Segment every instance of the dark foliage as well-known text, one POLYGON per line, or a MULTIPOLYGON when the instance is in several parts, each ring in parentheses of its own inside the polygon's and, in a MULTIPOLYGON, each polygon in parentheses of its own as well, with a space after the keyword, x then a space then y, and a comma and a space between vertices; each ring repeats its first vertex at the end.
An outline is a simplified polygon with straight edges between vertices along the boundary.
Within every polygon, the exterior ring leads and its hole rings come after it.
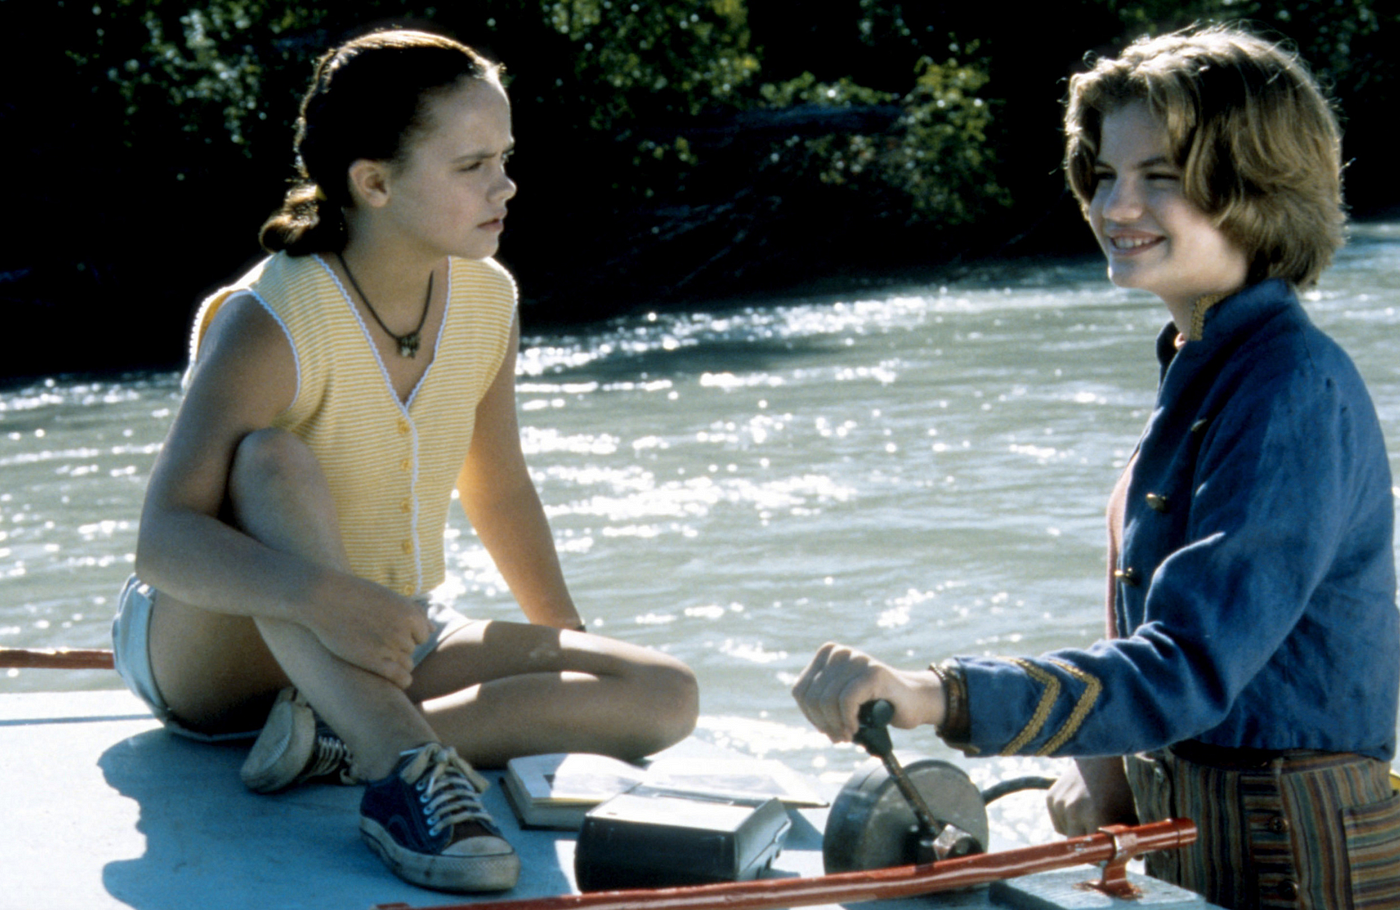
POLYGON ((420 24, 448 32, 506 63, 519 148, 512 170, 521 187, 501 256, 518 274, 531 324, 595 319, 635 308, 853 285, 988 256, 1089 251, 1088 239, 1059 172, 1059 120, 1066 79, 1087 51, 1111 52, 1133 35, 1214 17, 1249 18, 1297 43, 1340 101, 1346 119, 1349 201, 1360 215, 1384 209, 1400 199, 1395 170, 1381 161, 1383 112, 1396 106, 1397 66, 1383 42, 1400 28, 1400 12, 1378 0, 1071 0, 1010 15, 999 5, 837 0, 813 8, 761 0, 480 0, 439 5, 384 0, 342 0, 334 5, 280 0, 0 0, 0 24, 24 46, 0 62, 8 93, 0 108, 15 224, 0 259, 0 295, 12 326, 2 375, 178 364, 189 314, 201 296, 257 258, 256 228, 278 202, 291 174, 290 125, 316 53, 349 33, 375 23, 420 24))

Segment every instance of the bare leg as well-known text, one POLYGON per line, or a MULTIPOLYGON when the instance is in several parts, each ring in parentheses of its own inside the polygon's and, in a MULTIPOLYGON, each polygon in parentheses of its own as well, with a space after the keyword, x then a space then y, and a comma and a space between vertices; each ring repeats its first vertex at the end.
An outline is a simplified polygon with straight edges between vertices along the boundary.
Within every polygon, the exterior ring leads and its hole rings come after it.
MULTIPOLYGON (((372 780, 388 775, 401 752, 438 738, 404 692, 384 678, 344 662, 329 652, 311 631, 294 623, 217 615, 162 597, 153 616, 151 639, 153 667, 162 693, 178 716, 200 726, 251 714, 250 698, 264 710, 271 695, 291 680, 355 752, 358 773, 372 780)), ((258 431, 241 442, 230 474, 229 495, 233 521, 245 533, 269 547, 329 566, 348 570, 333 502, 315 457, 298 439, 280 431, 258 431)))
MULTIPOLYGON (((684 665, 661 653, 597 636, 517 623, 478 623, 450 637, 419 668, 408 692, 377 675, 340 660, 307 628, 292 623, 215 614, 160 596, 153 618, 151 640, 153 666, 163 695, 184 722, 210 729, 254 729, 278 689, 294 683, 355 754, 357 774, 372 781, 390 773, 401 752, 433 740, 456 746, 467 760, 496 766, 511 756, 549 751, 594 751, 634 758, 671 745, 691 732, 699 706, 694 677, 684 665)), ((348 570, 333 502, 314 455, 294 437, 276 430, 253 433, 239 447, 230 478, 231 517, 237 526, 264 545, 333 567, 348 570)))
POLYGON ((291 683, 268 649, 252 618, 213 613, 186 604, 158 591, 151 619, 150 642, 152 669, 159 690, 181 723, 189 728, 210 733, 253 731, 261 726, 276 692, 291 683))
POLYGON ((472 763, 492 768, 517 755, 562 751, 586 751, 634 759, 670 746, 692 732, 698 711, 698 692, 693 674, 683 664, 660 652, 594 635, 518 623, 481 622, 461 630, 442 644, 421 666, 409 691, 441 738, 472 763))

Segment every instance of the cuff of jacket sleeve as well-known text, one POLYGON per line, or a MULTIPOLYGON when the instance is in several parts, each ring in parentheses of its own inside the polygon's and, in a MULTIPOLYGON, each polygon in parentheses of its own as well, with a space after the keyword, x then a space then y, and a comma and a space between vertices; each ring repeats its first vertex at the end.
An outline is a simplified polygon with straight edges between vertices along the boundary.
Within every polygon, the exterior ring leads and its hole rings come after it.
POLYGON ((961 665, 955 660, 948 660, 941 664, 930 665, 930 670, 938 676, 943 686, 946 702, 944 722, 936 727, 936 732, 951 746, 970 754, 980 751, 970 745, 971 734, 966 681, 961 665))

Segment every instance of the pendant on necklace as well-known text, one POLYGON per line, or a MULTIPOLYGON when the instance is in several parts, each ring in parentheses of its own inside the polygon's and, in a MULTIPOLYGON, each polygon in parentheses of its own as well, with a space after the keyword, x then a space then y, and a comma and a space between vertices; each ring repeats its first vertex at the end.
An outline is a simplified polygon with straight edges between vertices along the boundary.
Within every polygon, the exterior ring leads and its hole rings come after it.
POLYGON ((337 259, 353 287, 380 328, 397 343, 399 357, 415 358, 420 345, 420 334, 426 321, 432 298, 433 282, 433 274, 429 273, 422 313, 419 318, 418 327, 410 333, 400 336, 391 331, 381 318, 359 285, 341 253, 336 253, 337 259))

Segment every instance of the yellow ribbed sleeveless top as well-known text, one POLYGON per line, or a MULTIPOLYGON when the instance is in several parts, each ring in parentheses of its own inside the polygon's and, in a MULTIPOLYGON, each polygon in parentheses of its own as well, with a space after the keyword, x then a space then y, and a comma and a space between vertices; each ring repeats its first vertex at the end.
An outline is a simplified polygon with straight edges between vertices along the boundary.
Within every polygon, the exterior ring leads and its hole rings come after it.
POLYGON ((297 435, 318 457, 336 503, 346 550, 354 573, 408 596, 425 594, 445 579, 443 534, 452 490, 471 443, 477 406, 500 369, 508 346, 515 309, 515 284, 507 271, 492 260, 450 259, 447 308, 432 363, 405 405, 398 399, 364 322, 338 279, 318 256, 292 257, 279 252, 203 302, 192 331, 191 364, 207 327, 221 305, 235 294, 250 291, 283 327, 294 351, 298 385, 293 403, 272 424, 297 435))

